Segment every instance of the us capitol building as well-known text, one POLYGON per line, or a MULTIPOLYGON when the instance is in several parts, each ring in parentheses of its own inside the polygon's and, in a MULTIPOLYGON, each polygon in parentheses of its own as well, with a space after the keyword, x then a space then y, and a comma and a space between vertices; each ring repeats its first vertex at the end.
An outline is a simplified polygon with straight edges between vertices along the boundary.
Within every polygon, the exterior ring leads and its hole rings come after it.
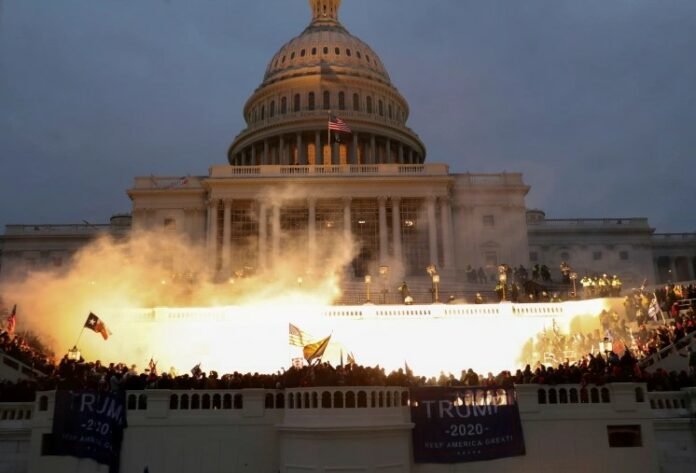
POLYGON ((133 229, 165 229, 206 247, 211 271, 222 279, 244 268, 257 272, 270 269, 289 252, 306 252, 309 267, 321 265, 328 252, 350 240, 355 246, 355 257, 345 271, 345 285, 353 284, 387 266, 395 279, 426 280, 425 267, 435 264, 445 283, 457 288, 466 284, 466 269, 484 267, 490 275, 501 262, 512 266, 546 264, 556 273, 560 262, 565 260, 579 273, 617 273, 629 284, 639 285, 644 278, 651 282, 693 280, 696 276, 696 234, 656 234, 645 218, 620 218, 551 220, 540 210, 527 210, 525 198, 530 189, 519 173, 475 174, 452 172, 447 165, 429 161, 425 145, 407 125, 410 106, 394 85, 379 56, 368 45, 348 32, 338 19, 340 0, 311 1, 312 21, 302 33, 281 47, 269 62, 262 81, 242 109, 247 126, 234 139, 227 153, 228 164, 211 166, 207 176, 170 177, 138 176, 128 194, 133 203, 131 215, 114 216, 110 225, 8 225, 1 238, 1 276, 12 276, 39 268, 64 266, 76 250, 102 232, 125 236, 133 229), (328 133, 327 126, 331 115, 341 118, 353 133, 328 133))

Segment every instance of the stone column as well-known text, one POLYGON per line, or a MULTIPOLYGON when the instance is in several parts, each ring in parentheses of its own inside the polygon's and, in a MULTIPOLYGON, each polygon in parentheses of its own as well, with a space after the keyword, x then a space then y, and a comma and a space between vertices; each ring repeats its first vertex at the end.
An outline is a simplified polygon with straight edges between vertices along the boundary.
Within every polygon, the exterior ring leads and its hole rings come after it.
POLYGON ((385 163, 390 164, 394 161, 392 161, 391 150, 391 141, 388 137, 386 140, 385 149, 386 154, 385 159, 385 163))
POLYGON ((274 264, 276 264, 280 257, 280 234, 281 230, 280 219, 280 208, 279 204, 274 204, 272 210, 273 211, 272 218, 272 239, 273 249, 272 247, 273 254, 274 264))
POLYGON ((298 164, 303 165, 307 164, 306 156, 306 152, 304 148, 303 141, 301 133, 297 133, 296 137, 297 151, 297 160, 298 164))
POLYGON ((409 164, 415 164, 414 161, 414 156, 413 149, 410 149, 409 152, 409 156, 408 160, 409 164))
POLYGON ((393 239, 393 256, 396 261, 401 262, 402 258, 402 250, 401 227, 400 204, 400 197, 391 197, 392 205, 392 217, 393 239))
POLYGON ((404 148, 402 143, 399 143, 398 152, 398 160, 399 164, 404 164, 404 148))
POLYGON ((256 147, 257 146, 253 145, 251 147, 251 165, 255 166, 258 164, 256 160, 256 147))
POLYGON ((352 232, 351 223, 351 198, 347 197, 343 198, 344 210, 344 238, 346 243, 351 241, 352 232))
POLYGON ((267 266, 267 207, 265 203, 260 202, 258 203, 259 209, 259 234, 258 257, 258 264, 261 269, 265 270, 267 266))
POLYGON ((278 164, 281 165, 286 165, 288 162, 286 155, 287 155, 285 147, 285 141, 283 136, 281 135, 279 138, 278 164))
POLYGON ((438 264, 437 230, 436 223, 436 207, 435 209, 436 199, 434 196, 429 196, 426 200, 428 221, 429 239, 429 259, 431 264, 438 264))
POLYGON ((388 257, 388 233, 386 211, 386 197, 382 196, 377 198, 378 202, 379 238, 380 246, 379 250, 380 260, 380 264, 386 264, 388 257))
POLYGON ((265 139, 264 142, 263 160, 263 164, 267 165, 270 164, 269 159, 269 144, 267 139, 265 139))
POLYGON ((209 243, 210 257, 211 268, 214 272, 217 267, 217 250, 218 242, 217 238, 218 228, 218 223, 217 219, 218 213, 218 204, 217 200, 213 200, 215 201, 211 201, 210 218, 210 239, 209 243))
POLYGON ((370 155, 369 164, 373 164, 377 163, 376 146, 376 138, 374 134, 370 136, 370 155))
POLYGON ((351 155, 351 164, 358 164, 358 133, 354 131, 353 136, 351 155))
POLYGON ((455 265, 452 226, 451 203, 449 197, 442 197, 440 201, 441 222, 444 265, 444 269, 454 269, 455 265))
POLYGON ((323 150, 321 146, 321 134, 319 131, 315 132, 315 164, 319 165, 324 163, 323 162, 323 150))
POLYGON ((222 267, 226 274, 228 274, 232 266, 231 257, 231 214, 232 200, 224 200, 224 207, 223 232, 222 252, 223 262, 222 267))
POLYGON ((313 267, 315 262, 316 248, 316 198, 312 197, 307 199, 308 203, 308 251, 310 267, 313 267))

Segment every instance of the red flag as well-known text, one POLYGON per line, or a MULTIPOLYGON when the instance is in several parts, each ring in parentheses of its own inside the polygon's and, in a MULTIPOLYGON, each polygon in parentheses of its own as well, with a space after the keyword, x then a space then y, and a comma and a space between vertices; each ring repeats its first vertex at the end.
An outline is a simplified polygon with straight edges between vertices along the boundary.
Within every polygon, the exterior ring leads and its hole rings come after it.
POLYGON ((15 304, 12 311, 7 320, 7 331, 11 336, 15 334, 14 333, 16 328, 16 311, 17 305, 15 304))

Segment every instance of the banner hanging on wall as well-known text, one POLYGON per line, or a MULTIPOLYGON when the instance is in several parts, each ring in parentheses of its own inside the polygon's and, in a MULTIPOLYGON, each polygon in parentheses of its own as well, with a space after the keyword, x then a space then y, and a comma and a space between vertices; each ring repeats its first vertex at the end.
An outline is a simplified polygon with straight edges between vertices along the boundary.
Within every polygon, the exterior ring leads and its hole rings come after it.
POLYGON ((415 425, 413 431, 414 463, 453 463, 483 461, 525 455, 525 448, 521 422, 514 389, 510 388, 470 387, 450 388, 446 387, 411 388, 411 418, 415 425))
POLYGON ((123 430, 126 426, 126 409, 125 400, 123 394, 106 393, 94 391, 56 391, 56 397, 53 426, 53 440, 50 454, 72 456, 80 458, 90 458, 102 464, 109 465, 111 473, 117 473, 119 464, 123 430))

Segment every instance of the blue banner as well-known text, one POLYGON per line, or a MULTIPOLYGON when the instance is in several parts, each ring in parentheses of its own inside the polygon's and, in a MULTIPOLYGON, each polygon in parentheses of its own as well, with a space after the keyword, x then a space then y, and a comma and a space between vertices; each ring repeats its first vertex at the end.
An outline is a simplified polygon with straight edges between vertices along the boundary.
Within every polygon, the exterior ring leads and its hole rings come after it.
POLYGON ((482 461, 524 455, 525 449, 520 417, 514 389, 510 388, 470 387, 450 388, 446 387, 411 388, 411 418, 415 425, 413 431, 414 463, 454 463, 482 461))
POLYGON ((57 391, 53 425, 53 442, 51 454, 73 456, 80 458, 91 458, 99 463, 109 465, 110 471, 114 473, 118 471, 123 430, 127 426, 125 398, 123 394, 108 393, 93 391, 57 391))

